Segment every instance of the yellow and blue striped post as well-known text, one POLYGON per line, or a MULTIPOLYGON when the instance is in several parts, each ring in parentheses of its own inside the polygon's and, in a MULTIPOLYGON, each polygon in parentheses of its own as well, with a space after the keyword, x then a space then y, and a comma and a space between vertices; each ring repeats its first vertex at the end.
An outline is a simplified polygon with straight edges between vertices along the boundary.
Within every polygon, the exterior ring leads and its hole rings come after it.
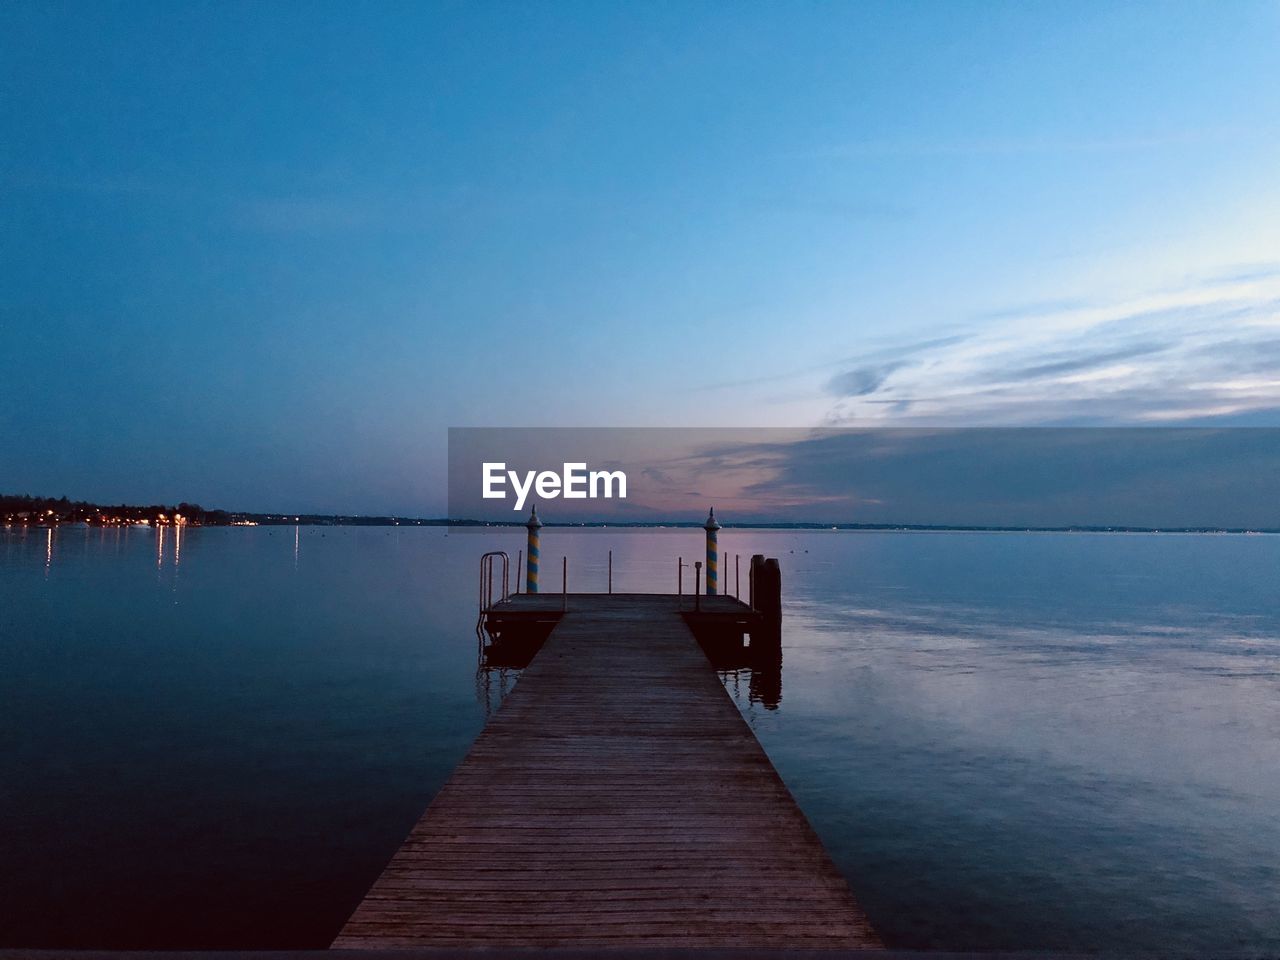
POLYGON ((706 533, 706 592, 708 596, 718 595, 718 530, 722 528, 715 519, 713 507, 704 526, 706 533))
POLYGON ((526 526, 527 530, 526 592, 530 594, 538 594, 539 548, 539 531, 542 525, 536 513, 536 506, 534 506, 526 526))

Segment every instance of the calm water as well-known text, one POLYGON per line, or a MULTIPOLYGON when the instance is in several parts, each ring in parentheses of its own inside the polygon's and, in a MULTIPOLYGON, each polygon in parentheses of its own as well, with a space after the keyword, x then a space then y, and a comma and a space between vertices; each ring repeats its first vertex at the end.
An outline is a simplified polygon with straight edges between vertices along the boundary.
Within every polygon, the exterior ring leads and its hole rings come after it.
MULTIPOLYGON (((732 588, 732 553, 780 556, 786 603, 782 697, 775 709, 752 698, 746 674, 727 674, 726 683, 887 942, 900 947, 1280 953, 1280 537, 966 534, 721 533, 732 588)), ((0 946, 138 947, 325 946, 483 725, 487 685, 477 683, 474 627, 477 556, 487 548, 519 549, 521 535, 392 528, 211 529, 174 532, 0 529, 0 946)), ((575 532, 544 530, 546 581, 559 588, 559 555, 569 555, 570 589, 604 589, 606 550, 613 548, 618 589, 673 590, 676 554, 698 555, 701 532, 575 532)), ((497 701, 499 678, 489 678, 487 700, 497 701)))

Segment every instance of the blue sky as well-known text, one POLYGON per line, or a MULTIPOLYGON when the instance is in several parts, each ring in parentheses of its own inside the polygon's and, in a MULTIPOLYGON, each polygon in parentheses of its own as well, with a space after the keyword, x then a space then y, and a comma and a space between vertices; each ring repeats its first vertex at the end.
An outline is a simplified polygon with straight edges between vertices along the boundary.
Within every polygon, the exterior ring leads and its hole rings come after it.
POLYGON ((443 513, 447 427, 473 425, 1280 424, 1280 7, 1274 3, 498 4, 11 4, 0 9, 0 489, 120 501, 187 500, 246 509, 443 513))

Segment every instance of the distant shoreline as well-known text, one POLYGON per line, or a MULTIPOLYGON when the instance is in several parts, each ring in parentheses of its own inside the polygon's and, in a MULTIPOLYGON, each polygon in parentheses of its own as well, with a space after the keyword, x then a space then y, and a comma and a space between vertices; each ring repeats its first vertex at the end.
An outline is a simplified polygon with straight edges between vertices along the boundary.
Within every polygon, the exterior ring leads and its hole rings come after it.
MULTIPOLYGON (((723 529, 768 532, 822 532, 975 533, 1142 534, 1280 535, 1280 528, 1095 526, 1007 526, 845 523, 828 524, 816 523, 725 523, 723 529)), ((57 528, 135 528, 156 529, 173 526, 198 527, 316 526, 333 527, 424 527, 475 530, 515 530, 524 528, 524 522, 493 522, 465 520, 348 516, 279 516, 235 514, 233 520, 214 522, 149 523, 145 521, 108 523, 91 523, 83 521, 0 519, 4 527, 57 528)), ((698 521, 658 523, 592 521, 577 523, 544 523, 544 528, 592 530, 617 529, 642 530, 700 530, 703 525, 698 521)))
MULTIPOLYGON (((444 527, 464 529, 487 528, 524 528, 524 518, 501 521, 442 518, 419 518, 390 515, 363 515, 244 512, 206 509, 186 501, 175 506, 103 505, 80 501, 0 494, 0 523, 9 526, 50 527, 80 525, 92 527, 241 526, 389 526, 444 527)), ((725 529, 793 531, 824 530, 886 532, 1095 533, 1280 534, 1280 528, 1219 527, 1210 525, 1167 527, 1089 524, 1052 526, 838 522, 732 522, 723 524, 725 529)), ((548 527, 566 529, 702 529, 702 521, 597 521, 543 523, 548 527)))

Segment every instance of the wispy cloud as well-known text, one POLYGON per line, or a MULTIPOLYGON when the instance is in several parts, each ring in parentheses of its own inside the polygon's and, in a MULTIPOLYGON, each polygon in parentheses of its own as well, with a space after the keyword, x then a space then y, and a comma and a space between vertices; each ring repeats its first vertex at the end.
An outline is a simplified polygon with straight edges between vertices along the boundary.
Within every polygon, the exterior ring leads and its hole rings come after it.
POLYGON ((1096 304, 1092 301, 1076 298, 1061 298, 1057 299, 1001 307, 976 314, 971 317, 971 321, 992 321, 1029 318, 1052 315, 1075 310, 1085 309, 1096 304))
POLYGON ((889 363, 857 367, 835 375, 828 381, 827 391, 839 397, 850 397, 865 396, 873 393, 881 387, 893 372, 903 366, 903 360, 889 363))
POLYGON ((1268 262, 1239 264, 1214 273, 1204 279, 1203 283, 1212 284, 1234 284, 1252 281, 1273 279, 1280 276, 1280 263, 1268 262))
POLYGON ((936 424, 1159 423, 1246 416, 1280 408, 1280 271, 1267 264, 1253 264, 1219 271, 1180 288, 1117 302, 1064 301, 990 312, 971 319, 968 333, 908 351, 899 361, 885 361, 879 354, 847 359, 841 372, 825 378, 819 389, 838 398, 826 413, 825 424, 898 423, 936 424))
MULTIPOLYGON (((902 361, 915 355, 954 345, 967 340, 970 334, 958 333, 896 343, 883 343, 855 356, 847 356, 773 374, 717 382, 700 386, 696 390, 719 390, 790 381, 799 381, 814 374, 839 368, 850 368, 863 365, 885 367, 902 365, 902 361)), ((834 379, 827 382, 830 388, 834 386, 834 379)))
POLYGON ((1009 372, 1008 377, 1017 380, 1026 380, 1081 372, 1109 366, 1119 361, 1147 356, 1170 348, 1170 343, 1147 343, 1100 351, 1088 351, 1050 355, 1028 366, 1009 372))

